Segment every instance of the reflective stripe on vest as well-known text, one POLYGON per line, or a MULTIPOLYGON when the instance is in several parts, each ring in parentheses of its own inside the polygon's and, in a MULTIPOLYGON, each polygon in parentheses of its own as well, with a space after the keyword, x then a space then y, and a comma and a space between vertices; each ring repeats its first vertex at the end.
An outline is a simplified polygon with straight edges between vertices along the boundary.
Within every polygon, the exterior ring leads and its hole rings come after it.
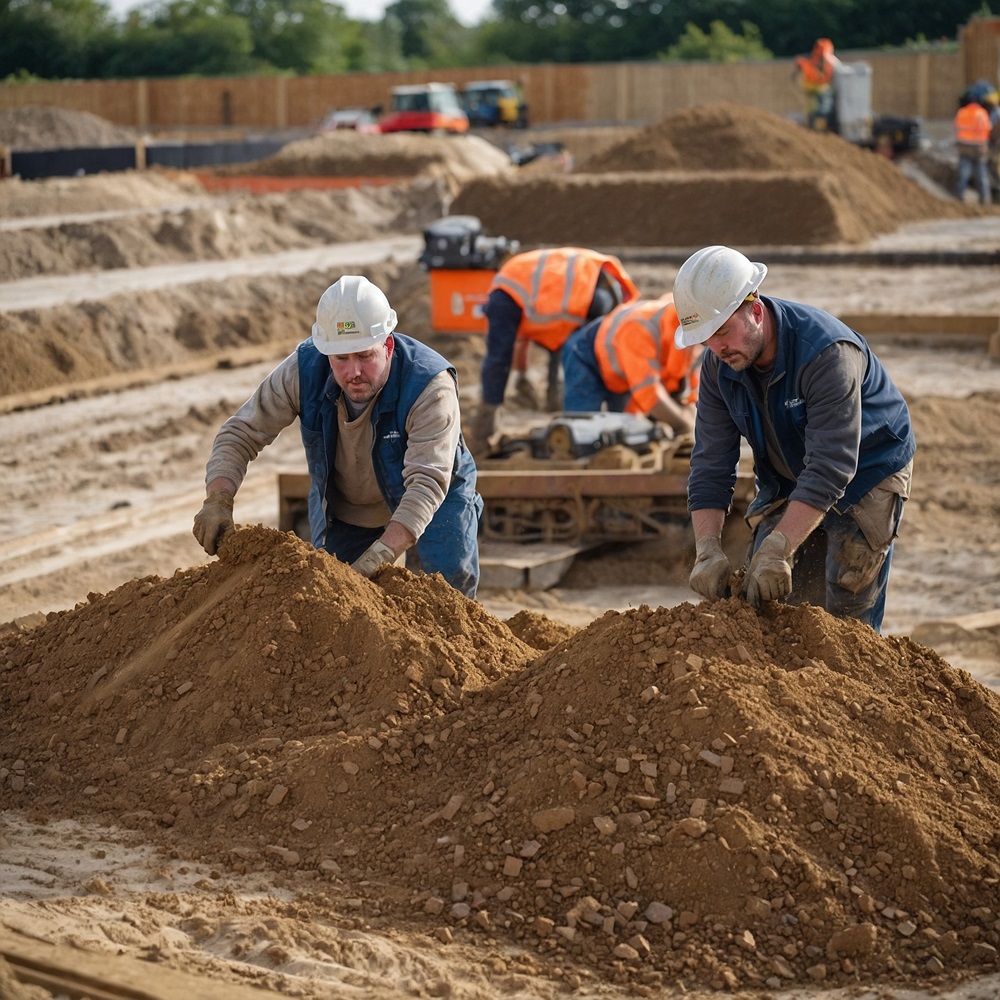
POLYGON ((595 337, 594 352, 604 383, 610 391, 617 393, 632 393, 626 411, 648 413, 656 403, 655 385, 660 382, 668 393, 676 393, 683 389, 694 364, 693 351, 675 347, 674 334, 679 321, 671 295, 666 295, 656 300, 642 300, 618 307, 601 322, 595 337))
POLYGON ((514 256, 502 266, 490 288, 501 289, 513 298, 522 309, 522 319, 518 329, 518 337, 536 342, 551 351, 559 350, 567 338, 586 319, 601 272, 605 272, 621 286, 623 302, 630 302, 638 297, 638 289, 617 258, 583 248, 568 247, 525 252, 514 256))

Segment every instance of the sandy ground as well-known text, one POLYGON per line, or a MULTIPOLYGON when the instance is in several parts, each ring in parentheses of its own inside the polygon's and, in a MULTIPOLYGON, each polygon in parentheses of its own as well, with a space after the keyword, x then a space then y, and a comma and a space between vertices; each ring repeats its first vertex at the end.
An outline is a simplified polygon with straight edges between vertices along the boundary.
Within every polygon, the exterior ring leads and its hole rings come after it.
MULTIPOLYGON (((122 342, 116 349, 126 360, 117 373, 94 364, 53 403, 37 405, 52 390, 45 375, 5 394, 9 404, 0 415, 0 621, 20 620, 22 633, 52 612, 78 607, 134 579, 172 577, 209 562, 189 532, 200 503, 204 463, 216 429, 301 334, 327 268, 350 262, 385 280, 401 313, 401 330, 427 332, 425 277, 415 266, 420 213, 390 205, 381 193, 376 207, 356 201, 334 206, 350 218, 367 212, 374 236, 399 240, 387 254, 369 241, 353 243, 325 264, 307 258, 278 277, 279 260, 234 238, 233 211, 247 231, 261 232, 252 207, 219 201, 210 211, 228 216, 229 241, 197 240, 196 259, 217 259, 230 284, 265 269, 253 289, 262 314, 293 297, 276 289, 289 284, 307 300, 287 309, 289 330, 282 336, 257 340, 245 365, 247 343, 233 340, 195 354, 122 342), (409 213, 409 237, 398 221, 409 213)), ((22 810, 0 811, 0 950, 78 949, 71 962, 104 961, 101 974, 135 984, 133 961, 153 962, 167 975, 197 974, 196 996, 224 996, 224 988, 247 985, 310 998, 428 996, 697 996, 698 989, 605 980, 550 958, 543 969, 510 946, 481 947, 460 935, 392 926, 366 892, 317 903, 310 874, 223 871, 214 862, 174 856, 124 830, 22 810)), ((980 341, 949 343, 894 339, 875 346, 927 434, 919 439, 926 472, 919 469, 894 564, 884 630, 925 643, 986 687, 1000 690, 1000 643, 996 630, 971 629, 949 620, 1000 607, 1000 519, 995 499, 1000 458, 990 432, 1000 414, 1000 369, 980 341)), ((1000 288, 994 267, 913 266, 901 267, 773 265, 766 292, 846 312, 1000 315, 1000 288)), ((524 608, 573 627, 586 626, 608 611, 676 605, 693 599, 685 584, 689 552, 648 545, 640 550, 600 550, 580 559, 560 585, 546 592, 482 591, 481 607, 505 622, 524 608)), ((91 220, 83 200, 69 209, 80 218, 37 219, 8 205, 6 215, 38 250, 17 255, 0 290, 0 333, 19 338, 72 322, 74 304, 106 295, 62 247, 69 233, 99 249, 113 238, 83 227, 109 224, 125 206, 91 220), (22 262, 31 254, 50 263, 26 276, 22 262)), ((189 286, 192 311, 214 294, 207 262, 193 283, 189 261, 164 261, 147 251, 130 279, 123 264, 106 266, 108 313, 130 309, 128 288, 161 298, 134 298, 135 325, 148 325, 147 312, 169 313, 172 282, 189 286)), ((994 216, 912 222, 864 242, 871 249, 935 249, 943 246, 999 251, 1000 225, 994 216)), ((290 428, 253 466, 236 504, 238 522, 277 524, 276 472, 301 469, 299 440, 290 428)), ((1000 978, 988 974, 963 984, 786 989, 779 979, 746 996, 905 999, 934 995, 976 1000, 1000 995, 1000 978)), ((454 357, 462 375, 463 404, 474 405, 481 341, 445 339, 434 344, 454 357)), ((650 296, 669 289, 676 269, 672 265, 636 264, 629 270, 650 296)), ((0 962, 0 997, 27 1000, 53 995, 10 980, 0 962)), ((306 253, 329 236, 305 237, 302 225, 275 250, 306 253)), ((276 227, 297 212, 291 200, 266 211, 276 227)), ((0 759, 0 781, 14 781, 20 770, 14 759, 0 759)), ((170 187, 157 200, 172 214, 183 193, 170 187)), ((105 338, 121 337, 121 327, 107 321, 105 338)), ((19 355, 9 354, 5 365, 30 367, 19 355)), ((202 226, 191 202, 185 224, 202 226)), ((357 229, 345 226, 343 240, 358 240, 357 229)), ((514 423, 526 416, 512 408, 505 418, 514 423)), ((71 184, 59 185, 70 206, 71 184)), ((134 231, 135 245, 153 245, 134 231)))

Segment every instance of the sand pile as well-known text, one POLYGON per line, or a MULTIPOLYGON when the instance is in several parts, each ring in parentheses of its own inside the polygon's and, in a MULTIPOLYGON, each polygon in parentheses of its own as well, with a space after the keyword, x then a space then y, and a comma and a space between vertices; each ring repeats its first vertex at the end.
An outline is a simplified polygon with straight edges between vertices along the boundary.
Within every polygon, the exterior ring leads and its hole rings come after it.
MULTIPOLYGON (((116 268, 161 266, 199 260, 224 260, 367 239, 419 230, 444 214, 449 196, 444 179, 425 177, 387 186, 230 197, 210 200, 202 193, 184 199, 175 187, 176 203, 163 205, 161 211, 128 212, 108 218, 51 220, 51 224, 11 229, 0 242, 0 281, 13 281, 40 275, 70 274, 116 268)), ((145 175, 131 172, 114 177, 124 187, 145 175)), ((136 194, 141 198, 148 186, 140 183, 136 194)), ((120 203, 128 196, 119 191, 120 203)), ((88 189, 100 193, 100 185, 88 189)), ((65 184, 53 190, 68 190, 65 184)))
POLYGON ((434 578, 387 568, 372 583, 291 536, 258 527, 232 534, 214 563, 161 578, 138 579, 0 645, 0 697, 9 709, 0 741, 0 780, 5 806, 28 810, 35 822, 85 816, 131 825, 180 854, 242 871, 308 871, 340 893, 361 896, 398 926, 541 955, 598 978, 651 986, 666 983, 720 988, 944 980, 996 967, 1000 933, 1000 699, 923 647, 808 608, 777 606, 758 616, 739 601, 607 614, 576 634, 548 635, 537 615, 502 623, 434 578))
POLYGON ((894 230, 902 224, 936 218, 965 217, 979 209, 939 199, 902 174, 892 161, 833 136, 815 133, 771 113, 718 102, 689 109, 649 127, 580 161, 571 175, 533 175, 477 179, 464 186, 451 211, 479 215, 488 231, 531 243, 619 246, 690 246, 719 243, 747 246, 802 244, 858 243, 894 230))
POLYGON ((273 156, 253 162, 219 169, 220 174, 256 174, 269 176, 410 177, 426 173, 446 173, 460 179, 481 175, 496 175, 513 170, 508 154, 480 137, 471 135, 441 137, 418 134, 369 134, 346 130, 337 130, 289 143, 273 156))
POLYGON ((138 137, 134 131, 87 112, 83 112, 48 106, 29 105, 18 108, 0 110, 0 145, 6 145, 19 150, 38 150, 83 147, 96 147, 133 145, 138 137))

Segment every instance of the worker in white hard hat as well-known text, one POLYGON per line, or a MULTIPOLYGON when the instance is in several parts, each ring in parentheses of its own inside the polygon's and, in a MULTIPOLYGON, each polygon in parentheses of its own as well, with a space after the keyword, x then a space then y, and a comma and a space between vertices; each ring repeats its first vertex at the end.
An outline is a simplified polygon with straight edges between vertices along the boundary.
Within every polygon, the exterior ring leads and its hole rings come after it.
POLYGON ((727 246, 709 246, 688 257, 676 276, 673 293, 679 317, 675 340, 680 348, 703 343, 707 349, 702 366, 687 498, 696 542, 696 557, 689 583, 706 600, 729 596, 733 569, 720 543, 724 524, 731 507, 742 438, 750 444, 758 492, 746 514, 753 534, 738 590, 753 606, 778 599, 819 604, 834 616, 855 618, 881 630, 893 546, 910 485, 915 442, 906 402, 863 337, 820 308, 759 294, 768 267, 727 246))
POLYGON ((286 427, 298 418, 311 480, 308 507, 311 541, 370 578, 381 565, 394 563, 410 550, 406 565, 430 573, 439 572, 453 587, 474 599, 479 580, 478 527, 484 502, 476 491, 476 466, 461 434, 456 370, 444 357, 413 338, 395 332, 397 317, 383 291, 363 276, 347 275, 326 289, 319 301, 311 336, 270 373, 216 436, 206 470, 207 499, 195 519, 194 534, 210 556, 216 553, 225 534, 233 528, 233 502, 251 461, 286 427))

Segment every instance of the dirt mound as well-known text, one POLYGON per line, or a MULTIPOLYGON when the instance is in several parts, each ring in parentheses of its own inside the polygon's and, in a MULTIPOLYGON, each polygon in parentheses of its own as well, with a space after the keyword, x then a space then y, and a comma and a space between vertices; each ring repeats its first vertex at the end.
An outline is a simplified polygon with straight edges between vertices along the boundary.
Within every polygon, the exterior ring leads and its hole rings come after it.
POLYGON ((5 178, 0 186, 0 218, 11 219, 69 214, 138 209, 148 210, 206 200, 204 189, 193 175, 172 171, 146 170, 96 174, 79 177, 57 177, 26 181, 18 177, 5 178))
POLYGON ((771 113, 723 103, 701 105, 670 117, 580 161, 570 176, 538 175, 476 179, 464 187, 451 211, 478 215, 490 231, 529 243, 562 243, 618 247, 655 245, 692 246, 723 242, 742 246, 859 243, 896 229, 903 224, 937 218, 964 218, 981 210, 938 198, 904 175, 891 161, 834 136, 815 133, 771 113))
POLYGON ((0 110, 0 144, 21 150, 39 150, 64 148, 132 145, 138 136, 133 130, 112 123, 91 113, 75 111, 56 107, 28 105, 18 108, 0 110))
POLYGON ((450 196, 444 179, 424 177, 385 186, 253 196, 244 194, 217 200, 196 196, 186 203, 164 206, 160 212, 136 212, 103 219, 53 221, 52 225, 28 226, 6 232, 0 246, 0 281, 12 281, 44 274, 69 274, 114 268, 159 266, 198 260, 223 260, 368 239, 405 232, 418 232, 444 213, 450 196))
MULTIPOLYGON (((0 738, 0 777, 6 806, 28 810, 39 824, 64 816, 127 823, 184 855, 242 870, 307 871, 369 901, 401 927, 436 929, 548 956, 602 978, 651 986, 666 983, 727 988, 949 979, 996 966, 1000 934, 995 903, 1000 876, 1000 699, 920 646, 805 607, 777 606, 759 616, 738 601, 607 614, 541 655, 501 622, 435 578, 387 568, 373 582, 290 536, 257 526, 230 535, 216 562, 161 578, 137 580, 6 641, 0 650, 0 697, 12 710, 0 738)), ((538 634, 540 621, 516 623, 538 634)))
POLYGON ((498 174, 512 169, 509 155, 487 141, 473 135, 440 137, 417 134, 369 134, 346 130, 337 130, 290 143, 273 156, 251 163, 218 169, 219 174, 255 174, 275 176, 313 176, 354 177, 359 176, 410 177, 429 172, 444 172, 460 179, 486 174, 498 174))

